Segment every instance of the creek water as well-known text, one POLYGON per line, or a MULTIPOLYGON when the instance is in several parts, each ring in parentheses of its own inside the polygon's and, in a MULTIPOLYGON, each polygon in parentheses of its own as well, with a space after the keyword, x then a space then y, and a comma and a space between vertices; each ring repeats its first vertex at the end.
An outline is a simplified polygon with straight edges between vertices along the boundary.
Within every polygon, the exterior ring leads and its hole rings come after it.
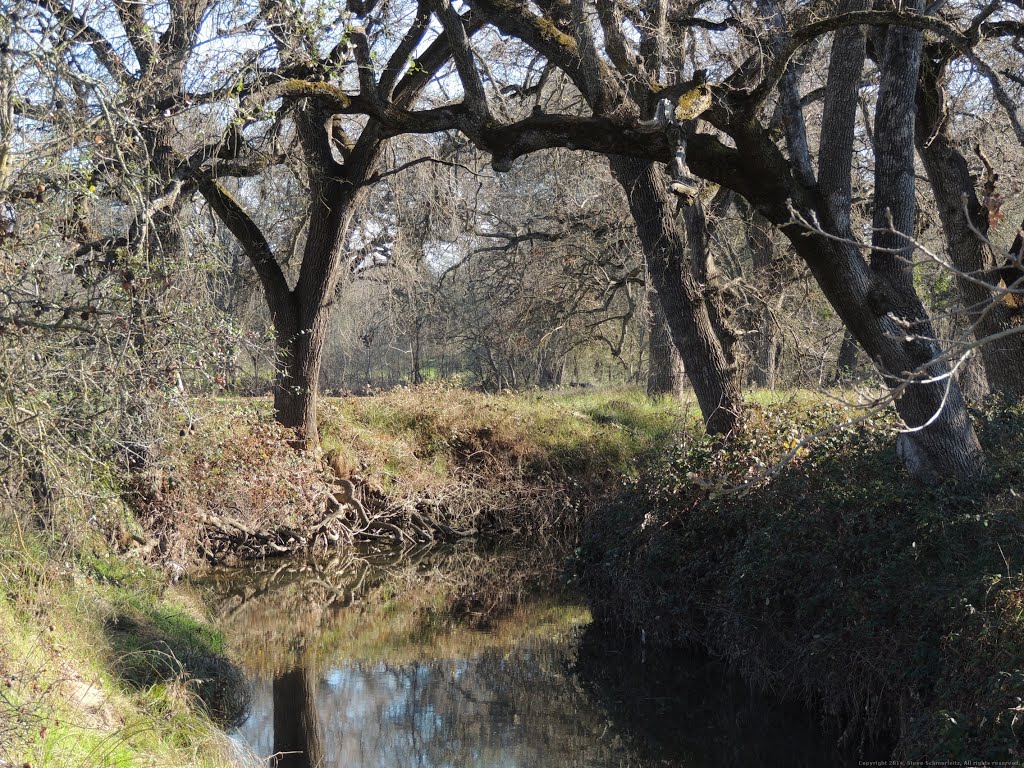
POLYGON ((549 589, 533 592, 514 587, 516 562, 467 550, 439 552, 363 553, 330 560, 277 563, 211 575, 204 589, 251 688, 238 707, 238 724, 230 732, 246 762, 291 768, 452 767, 511 768, 657 766, 839 766, 847 763, 806 713, 751 691, 720 664, 703 656, 672 654, 608 637, 591 625, 587 608, 570 594, 549 589), (471 573, 493 572, 481 594, 467 594, 451 605, 471 573), (507 607, 495 621, 487 618, 502 599, 507 607))

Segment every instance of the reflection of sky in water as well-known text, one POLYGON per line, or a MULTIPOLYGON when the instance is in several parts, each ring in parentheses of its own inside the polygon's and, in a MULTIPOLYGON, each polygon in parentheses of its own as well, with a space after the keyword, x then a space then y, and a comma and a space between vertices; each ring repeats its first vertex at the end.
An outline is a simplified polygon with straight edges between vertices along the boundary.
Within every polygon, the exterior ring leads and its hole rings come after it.
POLYGON ((315 711, 326 768, 758 768, 832 768, 844 764, 810 718, 750 692, 747 685, 705 657, 682 657, 610 641, 594 630, 586 632, 582 643, 569 627, 579 624, 578 615, 553 599, 527 601, 492 635, 473 631, 457 622, 423 625, 424 616, 412 610, 407 615, 374 605, 328 610, 307 587, 325 574, 283 570, 254 574, 254 586, 241 589, 229 579, 221 587, 218 613, 229 618, 225 630, 234 640, 245 640, 255 691, 249 717, 233 736, 242 749, 263 758, 275 752, 275 704, 283 734, 301 734, 302 713, 315 711), (271 673, 303 657, 303 649, 314 649, 315 667, 272 679, 271 673), (320 642, 324 630, 331 630, 330 641, 320 642), (540 631, 547 621, 558 631, 540 631), (385 661, 355 661, 368 655, 385 661))
MULTIPOLYGON (((377 663, 334 666, 312 682, 325 753, 330 768, 429 766, 437 768, 479 766, 491 768, 531 768, 535 766, 616 766, 633 764, 618 743, 600 736, 608 731, 607 719, 566 673, 568 642, 547 642, 526 652, 489 651, 472 660, 434 660, 396 665, 377 663)), ((235 736, 263 757, 274 752, 272 680, 259 680, 256 684, 251 714, 235 736)))

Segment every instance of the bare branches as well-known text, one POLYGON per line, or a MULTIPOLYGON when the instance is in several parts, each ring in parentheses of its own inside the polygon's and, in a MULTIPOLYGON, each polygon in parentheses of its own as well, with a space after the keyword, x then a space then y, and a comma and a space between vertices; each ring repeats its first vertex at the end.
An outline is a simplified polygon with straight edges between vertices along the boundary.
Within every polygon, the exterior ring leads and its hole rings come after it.
POLYGON ((52 14, 56 20, 70 32, 73 40, 81 42, 89 46, 110 75, 123 84, 131 80, 131 75, 121 57, 107 38, 99 30, 71 11, 69 7, 58 0, 38 0, 39 7, 52 14))
MULTIPOLYGON (((754 88, 742 96, 735 97, 737 104, 749 109, 762 102, 775 87, 785 72, 789 62, 799 49, 811 41, 825 34, 850 26, 896 26, 931 32, 945 39, 974 64, 990 81, 995 89, 998 85, 991 68, 982 61, 974 51, 971 39, 944 21, 917 13, 902 11, 867 10, 844 13, 808 24, 793 31, 790 40, 775 56, 754 88)), ((1009 110, 1011 116, 1017 114, 1014 107, 1009 110)))
POLYGON ((290 300, 290 290, 286 279, 274 255, 272 248, 261 230, 233 196, 215 179, 207 177, 200 184, 200 190, 211 207, 242 245, 263 285, 264 293, 273 318, 284 322, 293 317, 296 311, 290 300))
POLYGON ((378 86, 383 98, 390 99, 395 85, 402 74, 407 68, 412 56, 428 28, 431 15, 428 0, 417 0, 416 16, 402 40, 394 51, 381 75, 378 86))

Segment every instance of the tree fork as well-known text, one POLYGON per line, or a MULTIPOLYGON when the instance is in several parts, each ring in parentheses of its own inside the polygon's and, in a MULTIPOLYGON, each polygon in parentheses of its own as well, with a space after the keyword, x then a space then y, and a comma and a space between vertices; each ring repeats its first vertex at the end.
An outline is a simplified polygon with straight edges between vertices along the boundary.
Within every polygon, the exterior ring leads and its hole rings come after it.
POLYGON ((650 278, 662 304, 673 340, 682 358, 687 375, 694 389, 708 432, 714 434, 728 434, 738 425, 743 409, 736 367, 730 363, 719 339, 703 296, 693 278, 685 255, 686 245, 673 214, 675 201, 669 198, 665 174, 651 162, 614 155, 610 160, 612 173, 626 193, 648 265, 650 278))

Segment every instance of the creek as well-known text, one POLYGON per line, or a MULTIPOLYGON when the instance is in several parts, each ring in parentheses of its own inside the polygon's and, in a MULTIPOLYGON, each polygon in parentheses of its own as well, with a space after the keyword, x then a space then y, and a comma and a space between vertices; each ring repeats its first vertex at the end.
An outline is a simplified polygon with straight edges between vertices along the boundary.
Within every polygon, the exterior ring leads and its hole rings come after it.
POLYGON ((446 767, 496 768, 706 766, 838 766, 849 764, 807 712, 751 690, 720 663, 702 655, 669 652, 611 636, 591 624, 587 607, 570 589, 513 587, 517 565, 530 560, 465 549, 359 552, 324 560, 270 561, 252 568, 215 572, 202 582, 205 594, 250 685, 230 733, 245 763, 264 766, 272 754, 281 768, 446 767))

